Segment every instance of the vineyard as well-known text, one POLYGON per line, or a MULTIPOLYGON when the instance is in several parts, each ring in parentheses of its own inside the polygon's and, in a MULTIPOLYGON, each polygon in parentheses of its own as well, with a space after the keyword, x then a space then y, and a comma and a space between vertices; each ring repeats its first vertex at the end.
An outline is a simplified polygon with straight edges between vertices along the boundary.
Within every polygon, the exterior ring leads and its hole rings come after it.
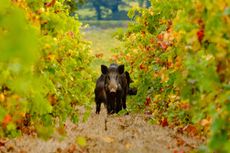
POLYGON ((135 107, 139 107, 147 113, 153 115, 152 122, 161 124, 163 126, 178 127, 178 131, 192 135, 204 135, 208 137, 208 145, 210 149, 205 151, 215 150, 218 152, 229 152, 230 141, 230 137, 229 133, 230 129, 229 121, 230 117, 230 93, 229 89, 230 77, 229 65, 230 37, 230 31, 228 27, 230 26, 230 13, 229 2, 225 1, 212 2, 208 1, 183 1, 177 0, 169 1, 165 0, 160 2, 156 1, 152 1, 152 7, 148 9, 136 8, 130 10, 129 15, 135 22, 131 24, 127 33, 123 34, 118 34, 118 38, 125 42, 126 50, 120 50, 114 59, 126 64, 135 79, 136 84, 139 88, 135 107))
POLYGON ((93 91, 93 73, 89 66, 92 58, 89 53, 89 43, 82 40, 79 30, 81 23, 74 18, 68 16, 68 6, 60 2, 52 3, 53 1, 44 5, 44 1, 11 1, 5 0, 0 3, 1 9, 1 86, 1 95, 0 119, 2 123, 0 135, 5 136, 14 137, 19 135, 27 124, 34 124, 35 129, 27 129, 25 131, 36 130, 40 136, 48 137, 52 133, 56 120, 62 125, 69 116, 75 124, 78 120, 75 109, 76 105, 84 104, 87 108, 91 99, 93 91))
MULTIPOLYGON (((120 41, 119 45, 96 44, 100 47, 115 46, 110 60, 108 56, 101 61, 100 57, 94 56, 91 51, 92 47, 90 42, 85 40, 80 29, 82 25, 77 16, 71 16, 71 1, 59 0, 0 0, 0 7, 0 131, 0 148, 4 146, 8 140, 26 135, 31 135, 49 141, 57 132, 65 137, 70 132, 72 138, 77 136, 74 144, 66 152, 111 152, 106 146, 119 152, 128 152, 121 149, 131 149, 130 152, 150 152, 150 150, 140 150, 130 147, 143 142, 138 139, 153 139, 158 134, 157 128, 161 136, 160 141, 154 140, 154 143, 162 142, 162 146, 176 140, 179 148, 168 146, 169 150, 174 153, 193 152, 205 152, 228 153, 230 149, 230 30, 230 2, 226 0, 214 1, 200 0, 164 0, 160 1, 152 0, 150 8, 140 7, 134 7, 128 11, 128 15, 131 21, 126 32, 117 32, 114 36, 120 41), (95 112, 94 94, 95 82, 100 73, 99 68, 102 63, 110 63, 114 62, 125 65, 125 69, 129 72, 134 82, 131 86, 137 88, 137 95, 129 97, 127 111, 131 113, 125 116, 123 111, 108 117, 105 112, 97 116, 95 112), (103 142, 101 148, 105 151, 97 150, 92 142, 97 136, 89 129, 96 129, 101 126, 117 128, 113 133, 109 133, 112 137, 107 136, 108 133, 102 132, 100 138, 103 142), (120 141, 115 144, 115 140, 125 135, 130 138, 126 141, 122 139, 125 147, 117 147, 120 141), (140 131, 134 144, 135 134, 131 134, 136 128, 140 131), (178 134, 188 137, 188 141, 180 141, 178 134), (171 130, 175 130, 178 135, 173 135, 174 139, 168 137, 172 134, 171 130), (121 133, 121 129, 128 129, 125 134, 121 133), (77 129, 73 132, 67 128, 77 129), (81 149, 76 149, 75 143, 81 149), (180 147, 186 145, 185 149, 180 147), (82 133, 88 136, 81 136, 82 133)), ((167 148, 163 151, 159 147, 155 152, 166 152, 167 148)), ((4 152, 15 152, 11 148, 4 152)), ((58 148, 55 152, 62 152, 58 148)), ((47 148, 46 152, 52 152, 47 148)))

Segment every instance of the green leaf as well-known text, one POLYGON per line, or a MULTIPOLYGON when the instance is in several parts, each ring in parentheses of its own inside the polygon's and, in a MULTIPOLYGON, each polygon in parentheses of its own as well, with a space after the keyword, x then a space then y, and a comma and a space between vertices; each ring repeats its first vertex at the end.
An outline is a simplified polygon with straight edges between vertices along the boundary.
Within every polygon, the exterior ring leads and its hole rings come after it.
POLYGON ((51 126, 47 126, 39 125, 36 124, 36 129, 39 137, 43 138, 44 140, 48 140, 51 136, 54 130, 55 129, 51 126))
POLYGON ((3 119, 7 113, 5 109, 1 106, 0 107, 0 121, 1 123, 3 119))
POLYGON ((224 11, 224 15, 230 15, 230 7, 226 7, 224 11))

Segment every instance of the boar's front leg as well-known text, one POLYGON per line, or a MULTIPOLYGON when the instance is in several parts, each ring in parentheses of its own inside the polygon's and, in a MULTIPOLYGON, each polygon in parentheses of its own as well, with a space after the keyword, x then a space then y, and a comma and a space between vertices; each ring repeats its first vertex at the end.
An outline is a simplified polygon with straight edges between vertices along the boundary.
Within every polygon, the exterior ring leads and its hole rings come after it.
POLYGON ((122 109, 122 105, 121 92, 118 92, 116 98, 116 113, 117 113, 122 109))
POLYGON ((108 114, 112 114, 116 112, 114 111, 115 109, 115 99, 117 99, 113 96, 109 95, 107 98, 107 112, 108 114))
MULTIPOLYGON (((100 113, 101 101, 99 97, 98 98, 98 94, 97 93, 95 97, 96 107, 96 114, 99 114, 100 113)), ((96 92, 95 91, 95 93, 96 93, 96 92)))

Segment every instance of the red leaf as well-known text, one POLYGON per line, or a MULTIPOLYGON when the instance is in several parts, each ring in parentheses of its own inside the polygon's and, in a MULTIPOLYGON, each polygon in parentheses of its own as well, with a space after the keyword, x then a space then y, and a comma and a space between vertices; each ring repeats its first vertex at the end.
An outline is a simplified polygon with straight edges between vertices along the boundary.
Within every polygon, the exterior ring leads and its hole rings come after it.
POLYGON ((183 131, 187 132, 189 134, 187 135, 194 136, 197 134, 197 128, 193 125, 190 124, 188 125, 187 126, 183 128, 183 131))
POLYGON ((181 109, 185 110, 189 110, 191 106, 190 105, 189 103, 181 103, 180 105, 181 109))
POLYGON ((197 32, 197 37, 200 43, 202 42, 204 35, 204 29, 203 28, 201 29, 197 32))
POLYGON ((163 39, 163 34, 158 34, 160 35, 157 35, 158 40, 162 41, 163 39))
POLYGON ((150 103, 151 102, 151 98, 149 96, 148 98, 147 96, 146 101, 150 103))
POLYGON ((151 38, 150 41, 151 44, 154 44, 155 42, 154 38, 151 38))
POLYGON ((139 64, 141 65, 139 66, 141 70, 145 69, 145 66, 143 64, 139 64))
POLYGON ((46 4, 45 6, 47 7, 51 7, 55 4, 56 0, 52 0, 52 1, 46 4))
POLYGON ((164 92, 164 88, 160 88, 160 91, 161 93, 164 92))
POLYGON ((168 124, 167 118, 163 118, 160 122, 160 125, 164 127, 169 125, 168 124))
POLYGON ((9 121, 10 123, 12 119, 11 115, 7 114, 4 118, 2 122, 3 127, 6 127, 9 123, 9 121))
POLYGON ((159 46, 164 50, 165 50, 169 47, 168 46, 166 42, 158 42, 158 46, 159 46))
POLYGON ((151 98, 150 97, 146 97, 146 100, 144 104, 146 105, 144 106, 149 106, 151 101, 151 98))
POLYGON ((145 100, 145 104, 144 102, 145 106, 149 106, 150 102, 146 101, 145 100))

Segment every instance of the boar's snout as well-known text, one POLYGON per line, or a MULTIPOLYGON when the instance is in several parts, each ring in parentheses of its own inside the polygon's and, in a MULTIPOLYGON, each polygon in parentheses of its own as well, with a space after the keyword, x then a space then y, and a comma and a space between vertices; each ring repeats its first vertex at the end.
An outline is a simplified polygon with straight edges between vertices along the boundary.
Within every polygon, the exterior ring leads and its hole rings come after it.
POLYGON ((112 81, 109 85, 109 91, 111 94, 115 94, 117 92, 118 86, 116 82, 114 81, 115 82, 112 81))
POLYGON ((110 90, 111 95, 112 93, 116 93, 116 88, 115 90, 114 88, 110 90))

